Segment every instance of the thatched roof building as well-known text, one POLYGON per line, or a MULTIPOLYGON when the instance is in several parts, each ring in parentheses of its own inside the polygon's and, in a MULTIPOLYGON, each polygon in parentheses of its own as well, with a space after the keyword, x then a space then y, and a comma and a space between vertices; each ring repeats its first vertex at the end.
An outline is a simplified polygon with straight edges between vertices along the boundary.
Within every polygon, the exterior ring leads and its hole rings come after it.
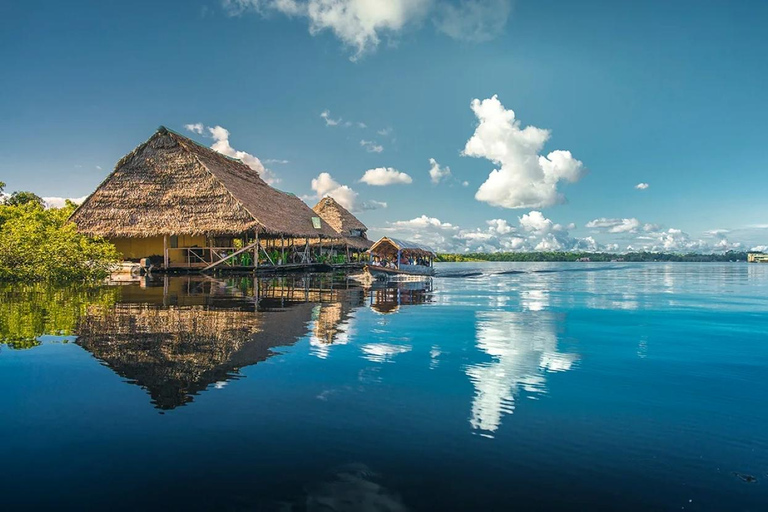
POLYGON ((336 231, 343 237, 345 243, 352 247, 362 250, 367 250, 374 243, 367 239, 367 227, 351 213, 331 197, 327 196, 322 199, 313 207, 313 211, 318 215, 336 231))
POLYGON ((296 196, 279 191, 268 185, 257 172, 238 160, 230 158, 161 126, 154 135, 119 161, 115 169, 72 215, 71 219, 82 233, 112 238, 192 235, 219 236, 254 232, 278 236, 317 238, 338 238, 338 233, 296 196))

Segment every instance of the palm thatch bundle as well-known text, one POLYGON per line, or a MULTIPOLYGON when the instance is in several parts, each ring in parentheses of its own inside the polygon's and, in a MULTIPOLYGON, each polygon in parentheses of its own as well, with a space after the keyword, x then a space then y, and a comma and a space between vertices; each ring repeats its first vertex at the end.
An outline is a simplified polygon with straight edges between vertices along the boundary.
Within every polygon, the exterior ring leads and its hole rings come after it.
POLYGON ((297 197, 272 188, 252 169, 240 161, 221 154, 161 126, 153 136, 119 161, 114 170, 71 216, 79 231, 92 236, 115 237, 146 237, 162 235, 236 235, 253 232, 294 237, 336 238, 339 234, 297 197))
POLYGON ((331 197, 327 196, 320 200, 312 209, 318 216, 332 227, 342 238, 344 243, 352 248, 358 249, 364 251, 369 249, 373 243, 366 238, 367 227, 350 212, 331 197))

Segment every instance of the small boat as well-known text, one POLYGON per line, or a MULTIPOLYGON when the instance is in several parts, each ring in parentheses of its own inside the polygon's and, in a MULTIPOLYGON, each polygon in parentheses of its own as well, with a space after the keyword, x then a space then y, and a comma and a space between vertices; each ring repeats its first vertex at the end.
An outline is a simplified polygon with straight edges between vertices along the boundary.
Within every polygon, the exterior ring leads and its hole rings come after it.
POLYGON ((370 255, 370 262, 363 268, 364 275, 373 280, 410 280, 433 276, 435 272, 433 265, 436 254, 431 248, 419 243, 385 237, 375 243, 369 251, 370 255))

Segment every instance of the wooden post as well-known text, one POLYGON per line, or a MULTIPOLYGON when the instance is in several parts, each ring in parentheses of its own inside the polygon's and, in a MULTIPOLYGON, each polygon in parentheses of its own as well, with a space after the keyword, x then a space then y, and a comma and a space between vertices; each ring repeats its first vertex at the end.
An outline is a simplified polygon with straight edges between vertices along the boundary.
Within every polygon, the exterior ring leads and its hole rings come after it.
POLYGON ((164 249, 164 269, 167 270, 169 266, 168 242, 168 238, 167 235, 164 235, 163 239, 164 249))
POLYGON ((285 265, 286 261, 285 260, 285 241, 283 236, 281 233, 281 265, 285 265))
POLYGON ((259 236, 258 227, 255 232, 255 238, 256 244, 253 250, 254 264, 254 270, 258 269, 259 255, 259 246, 260 248, 259 240, 259 236))
POLYGON ((350 257, 349 246, 347 243, 345 247, 346 255, 346 261, 348 265, 350 262, 350 257))
POLYGON ((397 255, 396 268, 400 268, 401 249, 397 251, 397 255))

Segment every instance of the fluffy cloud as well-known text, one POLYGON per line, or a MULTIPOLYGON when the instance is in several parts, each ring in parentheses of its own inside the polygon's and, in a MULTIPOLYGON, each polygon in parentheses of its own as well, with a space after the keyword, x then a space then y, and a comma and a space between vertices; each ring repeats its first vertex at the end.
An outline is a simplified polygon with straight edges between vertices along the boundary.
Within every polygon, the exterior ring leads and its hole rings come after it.
POLYGON ((444 3, 440 4, 435 21, 437 29, 455 39, 476 42, 486 41, 494 38, 503 32, 512 9, 512 0, 460 0, 459 4, 444 3))
POLYGON ((186 130, 199 134, 203 134, 204 130, 204 125, 201 123, 195 123, 193 124, 185 124, 184 127, 186 130))
POLYGON ((550 136, 550 131, 532 126, 522 128, 513 111, 506 109, 496 96, 483 100, 474 99, 471 106, 480 123, 466 145, 463 152, 465 156, 486 158, 501 167, 492 171, 487 179, 480 187, 475 196, 477 200, 506 208, 534 208, 545 207, 564 202, 565 197, 556 189, 560 181, 577 182, 585 170, 581 161, 574 159, 569 151, 555 150, 544 156, 538 155, 550 136))
MULTIPOLYGON (((234 149, 231 145, 229 141, 230 132, 224 128, 218 125, 213 127, 207 127, 207 133, 215 140, 211 148, 220 153, 239 160, 252 169, 256 171, 265 182, 271 185, 281 182, 271 170, 265 167, 262 163, 259 158, 247 152, 234 149)), ((205 134, 206 129, 202 123, 184 124, 185 129, 191 132, 199 134, 205 134)))
POLYGON ((358 193, 346 185, 342 185, 333 179, 329 173, 323 172, 311 181, 311 188, 316 194, 318 200, 324 197, 329 196, 333 198, 345 208, 351 211, 357 209, 358 193))
POLYGON ((745 246, 757 250, 768 250, 768 246, 753 246, 731 241, 726 237, 732 232, 722 229, 714 229, 704 233, 713 240, 696 239, 678 228, 663 228, 654 224, 642 224, 636 219, 617 219, 601 218, 588 222, 586 227, 600 230, 605 239, 599 241, 590 236, 581 238, 570 235, 575 226, 572 222, 566 225, 553 222, 539 211, 534 210, 520 216, 515 226, 504 219, 493 219, 486 221, 484 227, 468 229, 425 215, 409 220, 393 222, 381 230, 397 236, 422 242, 442 252, 554 251, 622 252, 639 251, 685 253, 706 253, 744 250, 745 246))
POLYGON ((320 115, 321 118, 325 120, 326 126, 336 126, 340 124, 342 120, 341 118, 337 119, 332 118, 329 110, 324 110, 320 115))
POLYGON ((262 179, 270 185, 277 184, 280 180, 268 169, 267 169, 257 157, 247 152, 234 149, 229 142, 229 131, 218 125, 214 127, 208 127, 208 131, 215 141, 211 148, 220 153, 239 160, 252 169, 259 173, 262 179))
POLYGON ((635 187, 635 189, 641 190, 645 190, 649 188, 650 185, 648 183, 642 182, 640 183, 638 183, 635 187))
POLYGON ((350 59, 354 61, 378 46, 383 36, 394 35, 411 23, 416 23, 424 17, 431 6, 432 0, 390 0, 386 1, 370 0, 222 0, 229 14, 238 15, 249 8, 265 14, 271 11, 277 11, 292 17, 300 17, 308 19, 310 34, 315 35, 324 31, 330 31, 354 52, 350 59))
POLYGON ((450 178, 452 174, 449 166, 441 167, 440 164, 433 158, 429 159, 430 166, 429 173, 431 182, 434 184, 437 184, 446 179, 450 178))
POLYGON ((632 233, 637 232, 641 225, 640 221, 635 218, 624 218, 620 219, 616 218, 600 218, 587 222, 586 227, 605 231, 609 233, 632 233))
POLYGON ((369 169, 364 174, 360 181, 369 185, 376 186, 385 186, 397 184, 408 184, 412 183, 412 178, 407 174, 391 167, 381 167, 379 168, 369 169))
POLYGON ((483 41, 498 35, 503 29, 509 16, 511 0, 460 0, 457 6, 433 0, 221 0, 229 15, 237 16, 248 10, 254 10, 266 16, 273 12, 279 12, 291 17, 307 19, 312 36, 329 30, 345 45, 352 50, 351 60, 356 60, 377 48, 383 37, 394 37, 409 26, 417 26, 426 18, 431 17, 440 31, 453 38, 474 41, 483 41))
POLYGON ((440 251, 459 252, 538 251, 563 250, 598 250, 599 244, 592 238, 579 239, 571 236, 568 228, 553 222, 537 211, 533 211, 518 218, 518 227, 512 226, 506 219, 493 219, 486 221, 486 228, 464 229, 436 218, 423 215, 410 220, 393 222, 380 230, 427 244, 440 251))
POLYGON ((311 188, 316 194, 315 199, 319 200, 327 196, 332 197, 342 206, 352 212, 358 212, 368 210, 378 209, 387 207, 387 203, 378 201, 368 201, 360 202, 358 193, 348 186, 339 184, 328 172, 323 172, 311 181, 311 188))
POLYGON ((70 201, 78 205, 82 203, 89 196, 84 196, 77 198, 53 197, 41 197, 44 203, 46 208, 61 208, 66 205, 66 201, 70 201))
POLYGON ((367 150, 365 151, 376 153, 380 153, 384 150, 383 146, 376 143, 375 141, 361 140, 359 144, 367 150))

